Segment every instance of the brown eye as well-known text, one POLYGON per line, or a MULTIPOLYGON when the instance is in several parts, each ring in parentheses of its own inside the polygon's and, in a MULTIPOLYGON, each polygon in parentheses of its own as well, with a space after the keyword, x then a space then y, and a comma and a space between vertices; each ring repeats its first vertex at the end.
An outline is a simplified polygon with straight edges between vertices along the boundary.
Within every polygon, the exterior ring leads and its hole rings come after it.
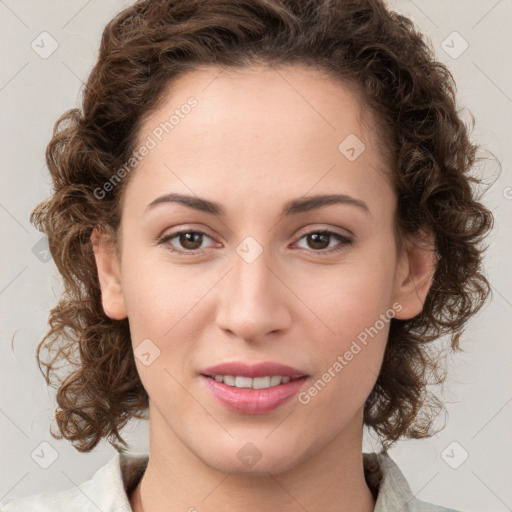
POLYGON ((202 242, 202 238, 203 234, 198 232, 184 232, 177 235, 177 236, 180 243, 185 249, 190 250, 194 250, 200 248, 202 242))
POLYGON ((172 252, 201 252, 198 250, 203 248, 201 246, 204 239, 204 237, 211 238, 203 232, 197 231, 181 231, 173 233, 166 236, 159 241, 160 244, 166 244, 172 252), (176 239, 176 243, 171 243, 171 242, 176 239), (176 248, 176 244, 178 244, 178 248, 176 248))
POLYGON ((319 250, 327 248, 329 245, 330 238, 331 238, 329 234, 322 232, 312 233, 307 236, 307 240, 311 247, 319 250))
MULTIPOLYGON (((314 231, 305 234, 299 240, 306 239, 307 247, 303 247, 310 252, 321 254, 327 254, 341 250, 352 243, 351 239, 345 236, 335 232, 326 230, 314 231), (338 244, 331 246, 332 239, 338 240, 338 244)), ((170 234, 162 238, 158 243, 166 245, 170 251, 184 254, 189 253, 200 253, 204 247, 201 247, 205 238, 211 239, 212 238, 200 231, 182 230, 170 234)))
POLYGON ((326 230, 328 231, 312 231, 302 236, 299 240, 306 239, 306 243, 310 252, 329 253, 341 250, 348 245, 352 244, 352 240, 347 237, 335 232, 326 230), (332 239, 337 239, 339 242, 337 246, 335 244, 334 248, 328 249, 332 239))

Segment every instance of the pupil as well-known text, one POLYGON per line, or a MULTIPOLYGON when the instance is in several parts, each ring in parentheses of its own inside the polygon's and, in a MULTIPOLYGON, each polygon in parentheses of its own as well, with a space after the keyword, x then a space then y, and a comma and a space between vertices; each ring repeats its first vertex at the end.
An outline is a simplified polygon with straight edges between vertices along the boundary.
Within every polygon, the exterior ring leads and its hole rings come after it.
POLYGON ((316 233, 309 235, 310 241, 313 241, 313 244, 312 244, 314 248, 326 248, 324 247, 329 245, 328 244, 329 234, 325 233, 316 233), (322 240, 318 241, 322 238, 323 238, 323 242, 322 240), (319 243, 320 247, 318 245, 319 243))
POLYGON ((195 245, 194 244, 193 238, 196 237, 201 237, 201 233, 189 232, 189 233, 185 233, 181 235, 181 239, 180 241, 184 247, 185 247, 189 249, 194 249, 198 248, 201 244, 197 245, 197 239, 195 245), (192 247, 188 245, 186 245, 190 243, 191 243, 192 247))

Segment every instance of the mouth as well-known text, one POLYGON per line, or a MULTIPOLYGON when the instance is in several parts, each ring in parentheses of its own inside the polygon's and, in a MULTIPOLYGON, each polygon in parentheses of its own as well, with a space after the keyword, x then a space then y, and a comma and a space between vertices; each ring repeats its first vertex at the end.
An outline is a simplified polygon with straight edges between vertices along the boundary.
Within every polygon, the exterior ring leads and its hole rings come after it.
POLYGON ((304 376, 293 378, 286 376, 277 375, 258 377, 253 378, 240 375, 232 376, 234 375, 204 375, 205 377, 213 379, 228 386, 244 389, 265 389, 277 386, 306 377, 304 376))
POLYGON ((306 373, 292 367, 270 362, 251 365, 239 362, 225 363, 204 370, 200 374, 200 378, 210 395, 219 403, 232 412, 244 414, 265 414, 279 407, 296 395, 309 377, 306 373))

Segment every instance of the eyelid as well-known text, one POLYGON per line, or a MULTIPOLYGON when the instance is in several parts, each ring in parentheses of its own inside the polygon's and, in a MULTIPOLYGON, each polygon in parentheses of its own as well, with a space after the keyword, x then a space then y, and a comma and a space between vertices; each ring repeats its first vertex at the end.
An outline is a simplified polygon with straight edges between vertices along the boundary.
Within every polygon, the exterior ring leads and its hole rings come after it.
POLYGON ((355 242, 353 236, 348 236, 331 229, 321 228, 310 229, 302 233, 296 237, 295 246, 302 239, 308 235, 317 233, 321 233, 329 235, 332 238, 338 239, 338 244, 329 249, 322 249, 318 250, 308 249, 301 249, 307 253, 320 256, 326 256, 342 252, 346 247, 351 245, 355 242))
MULTIPOLYGON (((299 232, 294 238, 294 245, 298 243, 301 239, 310 234, 323 233, 336 238, 340 241, 334 248, 317 250, 301 248, 308 253, 318 255, 327 255, 333 253, 340 252, 348 245, 352 245, 354 241, 354 236, 349 230, 345 230, 351 234, 343 234, 330 228, 322 227, 317 228, 309 226, 299 232)), ((155 240, 156 245, 171 244, 167 242, 183 233, 193 233, 202 235, 213 240, 215 239, 204 231, 190 227, 185 225, 178 228, 174 231, 162 236, 158 236, 155 240)), ((205 252, 207 248, 193 250, 168 248, 171 252, 186 255, 199 255, 205 252)))
MULTIPOLYGON (((156 245, 166 244, 170 243, 168 241, 182 234, 187 233, 191 233, 200 234, 214 241, 214 237, 210 236, 208 233, 201 229, 197 229, 184 226, 177 229, 166 234, 160 235, 156 237, 154 241, 156 245)), ((186 254, 201 254, 205 249, 192 250, 180 249, 174 249, 174 248, 169 250, 173 251, 171 252, 186 254)))
POLYGON ((353 232, 345 228, 335 227, 324 227, 327 225, 323 224, 324 225, 318 225, 318 227, 314 225, 310 225, 307 227, 299 231, 298 238, 300 238, 307 234, 319 232, 327 232, 331 234, 335 234, 341 237, 348 239, 353 239, 354 237, 353 232), (339 231, 341 230, 346 232, 344 233, 339 231))

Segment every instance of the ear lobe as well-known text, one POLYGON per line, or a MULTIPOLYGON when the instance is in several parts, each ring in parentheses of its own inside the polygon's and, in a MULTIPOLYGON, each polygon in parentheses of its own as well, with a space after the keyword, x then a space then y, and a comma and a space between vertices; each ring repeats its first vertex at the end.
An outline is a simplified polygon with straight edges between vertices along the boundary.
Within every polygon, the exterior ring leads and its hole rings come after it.
POLYGON ((436 268, 437 257, 436 256, 434 239, 432 235, 412 240, 405 240, 405 245, 402 257, 398 264, 395 285, 395 300, 401 304, 402 308, 395 316, 395 318, 404 320, 413 318, 421 313, 427 295, 432 283, 436 268))
POLYGON ((98 275, 101 292, 103 310, 108 317, 117 320, 121 320, 127 317, 121 283, 121 278, 118 258, 116 253, 115 246, 110 235, 95 227, 91 233, 91 237, 98 275))

